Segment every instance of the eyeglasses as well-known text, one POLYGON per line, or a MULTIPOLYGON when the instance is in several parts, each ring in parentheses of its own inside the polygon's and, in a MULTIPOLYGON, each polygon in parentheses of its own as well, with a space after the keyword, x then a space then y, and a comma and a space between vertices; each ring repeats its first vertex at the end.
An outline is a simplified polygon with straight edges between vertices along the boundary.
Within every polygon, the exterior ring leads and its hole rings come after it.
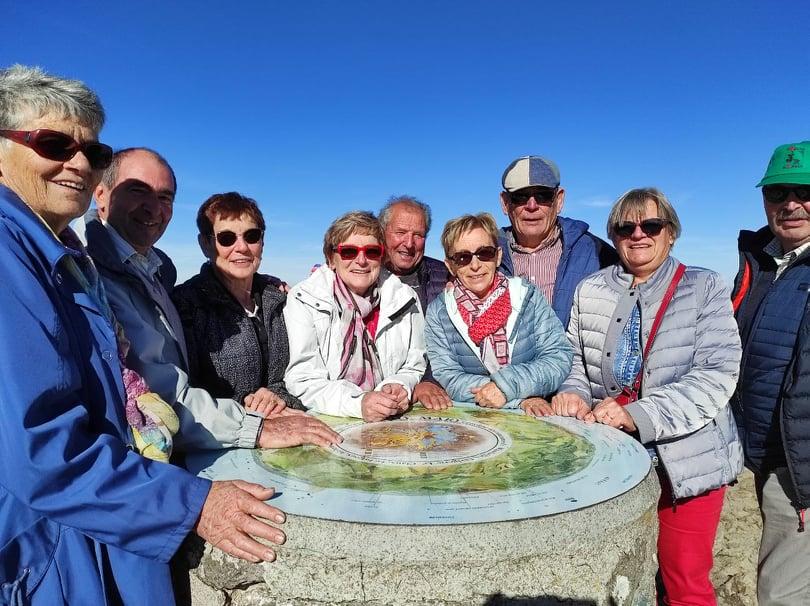
POLYGON ((801 203, 810 202, 810 185, 767 185, 762 188, 764 198, 768 203, 779 204, 786 201, 792 191, 801 203))
POLYGON ((498 248, 491 246, 479 247, 475 252, 465 251, 460 251, 448 257, 457 267, 463 267, 470 264, 472 260, 475 256, 480 262, 489 262, 494 260, 497 256, 498 248))
POLYGON ((65 162, 71 159, 80 151, 85 155, 91 167, 95 170, 103 170, 110 166, 113 156, 113 151, 110 146, 94 141, 79 143, 69 135, 64 133, 47 129, 38 129, 32 131, 0 130, 0 136, 5 137, 29 148, 42 157, 54 161, 65 162))
POLYGON ((379 244, 375 244, 363 246, 359 246, 348 244, 339 244, 331 250, 338 253, 342 260, 347 261, 353 260, 362 252, 367 260, 376 261, 381 259, 384 253, 384 246, 379 244))
POLYGON ((670 222, 664 219, 658 218, 650 218, 637 223, 635 222, 625 222, 614 225, 613 231, 615 235, 624 238, 630 237, 634 233, 637 226, 641 228, 642 232, 647 236, 652 237, 658 236, 661 232, 670 222))
POLYGON ((537 204, 551 204, 553 202, 558 190, 555 188, 545 188, 528 191, 506 192, 506 193, 510 202, 513 206, 521 206, 527 204, 532 197, 534 198, 537 204))
MULTIPOLYGON (((213 235, 220 246, 227 247, 233 246, 239 237, 239 234, 229 230, 224 230, 213 235)), ((258 228, 251 228, 242 233, 241 236, 246 244, 257 244, 263 237, 263 231, 258 228)))

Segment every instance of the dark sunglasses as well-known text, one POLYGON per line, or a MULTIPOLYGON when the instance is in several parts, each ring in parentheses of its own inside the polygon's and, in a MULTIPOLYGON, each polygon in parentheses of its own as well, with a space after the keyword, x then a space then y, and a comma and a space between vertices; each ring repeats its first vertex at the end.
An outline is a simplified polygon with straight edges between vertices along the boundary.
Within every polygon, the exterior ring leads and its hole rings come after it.
MULTIPOLYGON (((235 244, 239 236, 239 235, 232 231, 228 230, 224 230, 213 235, 219 245, 225 247, 229 247, 235 244)), ((251 228, 241 234, 242 239, 248 244, 257 244, 263 237, 263 231, 258 228, 251 228)))
POLYGON ((620 224, 616 224, 613 229, 614 233, 618 236, 624 238, 630 237, 634 233, 637 226, 641 228, 642 232, 647 236, 652 237, 658 236, 661 232, 670 222, 659 218, 646 219, 640 222, 624 222, 620 224))
POLYGON ((107 145, 94 141, 79 143, 70 136, 64 133, 47 129, 38 129, 32 131, 0 130, 0 136, 4 137, 30 148, 41 157, 54 161, 65 162, 71 159, 80 151, 85 155, 91 167, 95 170, 104 170, 111 164, 113 156, 113 149, 107 145))
POLYGON ((515 206, 521 206, 527 204, 533 196, 537 204, 552 204, 557 193, 557 189, 552 189, 546 188, 544 189, 540 189, 527 191, 507 192, 506 193, 511 204, 515 206))
POLYGON ((767 185, 762 188, 764 198, 768 203, 777 204, 781 203, 787 200, 792 191, 802 203, 810 201, 810 185, 767 185))
POLYGON ((465 251, 460 251, 448 257, 457 267, 464 267, 472 262, 473 257, 475 257, 482 262, 489 262, 494 260, 497 256, 498 248, 493 246, 486 246, 478 248, 475 252, 465 251))
POLYGON ((338 253, 341 259, 345 261, 353 260, 362 252, 367 260, 375 261, 381 259, 384 253, 384 246, 377 244, 363 246, 359 246, 348 244, 340 244, 333 248, 333 251, 338 253))

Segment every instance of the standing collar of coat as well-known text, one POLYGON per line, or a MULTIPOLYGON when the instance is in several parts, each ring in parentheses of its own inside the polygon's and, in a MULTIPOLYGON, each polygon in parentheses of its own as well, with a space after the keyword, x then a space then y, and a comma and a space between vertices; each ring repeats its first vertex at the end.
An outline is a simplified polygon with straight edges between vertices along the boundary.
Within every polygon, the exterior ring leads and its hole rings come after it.
MULTIPOLYGON (((646 282, 639 284, 636 288, 640 297, 652 300, 662 299, 680 262, 671 255, 666 258, 662 264, 650 277, 646 282)), ((624 292, 630 289, 633 281, 633 274, 627 272, 620 262, 610 267, 605 269, 605 278, 607 285, 619 292, 624 292)))
MULTIPOLYGON (((237 308, 241 311, 242 307, 227 289, 225 285, 218 279, 210 262, 206 262, 201 266, 199 274, 191 279, 187 284, 193 284, 198 288, 199 292, 211 302, 218 305, 237 308)), ((271 284, 268 277, 256 272, 253 277, 252 288, 252 296, 261 298, 261 306, 267 313, 273 307, 281 303, 286 299, 286 295, 271 284)))
MULTIPOLYGON (((333 291, 335 276, 334 271, 324 264, 303 281, 299 283, 292 289, 290 296, 312 305, 317 302, 324 306, 324 310, 331 309, 335 306, 333 291)), ((380 313, 382 317, 393 317, 412 304, 416 304, 417 298, 414 290, 400 281, 398 277, 391 273, 386 268, 381 268, 378 284, 380 291, 380 313)))
POLYGON ((54 272, 60 260, 66 255, 81 257, 84 253, 71 249, 63 244, 41 217, 40 217, 10 189, 0 184, 0 214, 5 215, 22 230, 39 250, 44 258, 51 267, 51 271, 54 272))

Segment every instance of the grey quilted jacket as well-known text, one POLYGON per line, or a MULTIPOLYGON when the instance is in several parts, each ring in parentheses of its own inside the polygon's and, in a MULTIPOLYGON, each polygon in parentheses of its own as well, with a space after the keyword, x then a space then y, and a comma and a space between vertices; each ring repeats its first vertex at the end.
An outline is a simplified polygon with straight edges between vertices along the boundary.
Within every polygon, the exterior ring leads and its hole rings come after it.
MULTIPOLYGON (((727 288, 715 272, 695 267, 688 267, 664 316, 644 366, 640 398, 626 408, 636 424, 641 442, 654 447, 670 481, 675 499, 694 496, 734 481, 743 466, 742 448, 728 404, 737 380, 741 356, 741 344, 727 288)), ((558 391, 578 393, 591 407, 608 396, 615 396, 622 390, 613 373, 614 357, 620 335, 636 302, 641 305, 642 341, 648 336, 658 308, 678 264, 676 259, 669 257, 647 282, 631 289, 632 277, 620 264, 608 267, 584 279, 576 289, 567 336, 575 350, 572 372, 558 391)))

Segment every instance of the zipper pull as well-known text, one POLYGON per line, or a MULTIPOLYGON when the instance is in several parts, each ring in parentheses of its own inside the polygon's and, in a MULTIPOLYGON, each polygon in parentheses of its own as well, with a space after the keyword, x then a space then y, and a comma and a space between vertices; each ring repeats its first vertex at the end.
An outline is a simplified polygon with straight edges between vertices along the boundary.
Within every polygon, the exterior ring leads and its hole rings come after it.
POLYGON ((799 519, 798 532, 801 533, 805 531, 805 509, 801 509, 797 511, 799 519))

